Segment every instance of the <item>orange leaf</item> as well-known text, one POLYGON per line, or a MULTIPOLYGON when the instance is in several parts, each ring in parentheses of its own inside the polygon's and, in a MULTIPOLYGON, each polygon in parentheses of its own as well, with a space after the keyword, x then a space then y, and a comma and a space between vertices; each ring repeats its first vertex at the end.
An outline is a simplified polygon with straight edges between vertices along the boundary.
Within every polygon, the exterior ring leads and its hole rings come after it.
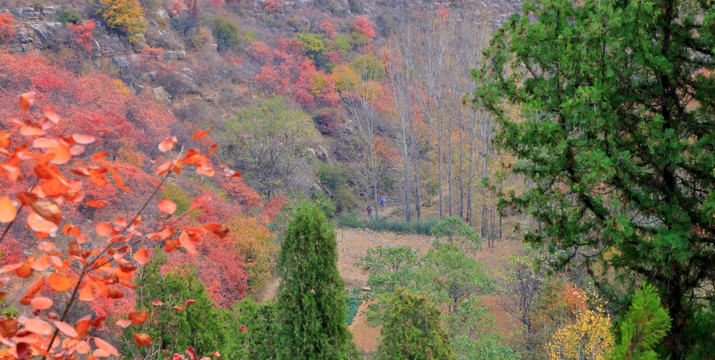
POLYGON ((195 303, 197 301, 193 299, 190 300, 188 300, 185 302, 185 306, 188 307, 195 303))
POLYGON ((97 200, 88 200, 86 203, 87 207, 88 206, 99 208, 105 206, 109 204, 105 201, 97 200))
POLYGON ((52 326, 49 324, 37 318, 33 318, 28 320, 23 324, 26 330, 36 334, 43 335, 48 335, 52 333, 52 326))
POLYGON ((122 328, 126 328, 131 325, 131 321, 126 319, 121 319, 116 322, 116 325, 122 327, 122 328))
POLYGON ((185 248, 190 255, 196 255, 199 253, 198 252, 194 245, 190 240, 190 238, 187 232, 183 231, 180 236, 179 239, 181 246, 185 248))
POLYGON ((108 236, 114 233, 114 229, 112 224, 107 222, 101 222, 96 225, 95 228, 96 233, 101 236, 108 236))
POLYGON ((33 308, 37 310, 43 310, 48 309, 53 305, 53 301, 51 299, 44 297, 37 297, 32 299, 30 303, 33 308))
POLYGON ((45 131, 38 127, 34 126, 22 126, 20 132, 23 136, 41 136, 45 134, 45 131))
POLYGON ((51 201, 47 199, 39 199, 39 200, 32 202, 31 206, 35 213, 36 213, 46 220, 58 225, 62 219, 62 214, 61 210, 58 205, 51 201))
POLYGON ((161 152, 166 152, 170 150, 175 146, 177 142, 177 138, 174 136, 172 136, 164 140, 159 143, 158 147, 161 152))
POLYGON ((198 139, 207 135, 212 129, 212 127, 208 129, 203 131, 196 132, 192 137, 192 139, 198 139))
POLYGON ((73 133, 72 138, 75 142, 79 144, 86 145, 94 143, 96 140, 96 138, 92 136, 80 134, 74 134, 73 133))
POLYGON ((39 279, 29 287, 27 291, 23 296, 19 302, 23 305, 30 305, 32 300, 37 293, 42 289, 45 283, 45 279, 46 278, 42 277, 39 279))
POLYGON ((60 120, 60 118, 58 114, 54 111, 51 109, 47 107, 44 107, 44 114, 46 118, 55 124, 58 124, 60 120))
POLYGON ((92 155, 91 156, 91 157, 98 160, 103 158, 107 156, 108 154, 108 152, 107 151, 103 151, 101 152, 96 153, 92 155))
POLYGON ((194 198, 190 204, 190 210, 194 210, 202 206, 206 203, 211 200, 211 196, 207 194, 206 195, 202 195, 195 198, 194 198))
POLYGON ((210 231, 214 234, 220 238, 224 238, 228 235, 229 231, 229 230, 227 226, 223 224, 212 223, 210 224, 204 224, 202 227, 210 231))
POLYGON ((159 200, 158 206, 160 211, 166 214, 172 214, 176 211, 177 205, 172 201, 168 199, 164 199, 160 201, 159 200))
POLYGON ((133 312, 128 314, 129 319, 133 324, 140 325, 147 321, 148 317, 147 313, 142 311, 138 311, 140 312, 133 312))
POLYGON ((118 352, 116 348, 107 342, 99 338, 95 337, 94 338, 94 342, 97 347, 102 350, 110 354, 119 357, 118 352))
POLYGON ((54 155, 50 161, 50 163, 58 165, 67 163, 71 160, 72 156, 70 152, 69 148, 65 142, 59 142, 57 146, 53 148, 48 148, 47 151, 48 154, 52 154, 54 155))
POLYGON ((39 271, 43 271, 51 267, 52 265, 51 256, 47 254, 43 254, 35 260, 32 264, 33 271, 34 270, 39 271))
POLYGON ((21 95, 20 94, 19 104, 18 104, 23 110, 28 111, 31 105, 33 104, 36 93, 34 92, 28 92, 21 95))
POLYGON ((159 300, 155 300, 151 303, 155 306, 161 306, 165 304, 161 301, 159 300))
POLYGON ((6 223, 11 221, 15 219, 17 212, 16 208, 12 201, 6 196, 0 196, 0 222, 6 223))
POLYGON ((183 308, 178 306, 175 306, 172 308, 180 312, 184 312, 184 309, 183 308))
POLYGON ((143 247, 142 247, 134 253, 133 258, 138 263, 142 265, 146 264, 148 261, 150 257, 150 252, 147 248, 143 247))
POLYGON ((132 189, 127 188, 122 180, 118 175, 118 174, 111 169, 109 169, 109 171, 112 177, 119 187, 125 191, 129 193, 133 192, 130 190, 132 189))
POLYGON ((89 281, 80 289, 79 294, 79 299, 83 301, 91 301, 102 295, 106 289, 104 284, 94 281, 89 281))
POLYGON ((73 285, 73 281, 61 274, 57 273, 51 273, 47 278, 47 282, 52 289, 56 291, 62 292, 71 289, 73 285))
POLYGON ((153 340, 149 335, 141 333, 138 333, 134 335, 135 342, 137 346, 147 346, 152 344, 153 340))
POLYGON ((33 211, 31 211, 28 217, 27 223, 30 229, 37 232, 54 233, 58 228, 57 224, 47 220, 38 214, 33 211))
POLYGON ((78 337, 78 333, 77 332, 72 326, 64 322, 60 321, 52 321, 53 323, 61 332, 70 337, 78 337))

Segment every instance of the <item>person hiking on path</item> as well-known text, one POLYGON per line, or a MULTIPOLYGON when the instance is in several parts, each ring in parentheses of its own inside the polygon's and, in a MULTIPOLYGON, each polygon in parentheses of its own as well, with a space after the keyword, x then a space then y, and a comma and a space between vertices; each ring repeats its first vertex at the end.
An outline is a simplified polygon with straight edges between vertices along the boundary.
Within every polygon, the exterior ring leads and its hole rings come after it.
POLYGON ((371 216, 371 207, 368 205, 366 209, 367 213, 367 217, 370 218, 371 216))
POLYGON ((383 196, 380 200, 380 204, 383 210, 384 210, 385 204, 386 201, 384 197, 383 196))

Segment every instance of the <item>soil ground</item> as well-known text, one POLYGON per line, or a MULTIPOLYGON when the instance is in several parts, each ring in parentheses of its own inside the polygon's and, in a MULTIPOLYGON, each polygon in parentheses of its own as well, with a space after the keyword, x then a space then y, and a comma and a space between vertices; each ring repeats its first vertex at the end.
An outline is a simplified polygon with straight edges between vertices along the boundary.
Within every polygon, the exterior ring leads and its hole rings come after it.
MULTIPOLYGON (((336 231, 339 256, 338 267, 348 289, 360 288, 367 285, 368 274, 361 271, 356 264, 369 248, 373 248, 379 246, 388 247, 409 246, 421 254, 425 253, 434 241, 434 237, 414 234, 398 234, 390 232, 379 232, 368 230, 345 228, 338 228, 336 231)), ((519 253, 519 243, 513 240, 497 241, 494 247, 482 249, 476 253, 475 258, 485 264, 492 273, 492 277, 504 267, 509 255, 519 253)), ((350 329, 353 334, 353 340, 359 350, 365 353, 370 353, 376 350, 380 329, 368 326, 364 312, 367 304, 363 303, 350 329)), ((510 315, 501 308, 498 295, 487 295, 482 297, 482 302, 494 315, 497 323, 498 329, 503 335, 507 336, 516 330, 517 326, 510 315)), ((280 280, 274 278, 265 289, 255 297, 259 302, 271 299, 275 296, 280 280)))

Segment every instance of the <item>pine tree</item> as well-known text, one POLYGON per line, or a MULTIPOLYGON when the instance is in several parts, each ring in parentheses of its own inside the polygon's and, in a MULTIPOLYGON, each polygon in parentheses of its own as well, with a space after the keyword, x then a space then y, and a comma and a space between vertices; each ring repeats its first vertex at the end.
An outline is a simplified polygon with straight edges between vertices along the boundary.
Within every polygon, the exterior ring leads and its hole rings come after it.
POLYGON ((292 219, 287 226, 278 262, 279 275, 282 279, 277 296, 277 319, 280 333, 276 346, 278 352, 277 359, 290 359, 333 360, 348 359, 351 350, 350 335, 345 322, 347 310, 343 281, 339 274, 337 266, 338 259, 336 237, 334 230, 322 211, 316 205, 306 202, 296 208, 292 219))
POLYGON ((441 326, 440 311, 424 297, 412 295, 402 289, 395 292, 383 316, 383 324, 376 360, 446 360, 454 358, 452 354, 448 336, 441 326))
POLYGON ((657 360, 658 357, 654 349, 666 335, 671 325, 667 311, 662 307, 659 297, 654 287, 646 284, 634 296, 627 313, 620 325, 620 339, 610 357, 615 360, 657 360))
POLYGON ((562 265, 574 262, 590 273, 601 291, 613 304, 624 301, 624 284, 629 292, 643 278, 656 287, 673 322, 665 341, 670 358, 706 358, 715 351, 712 330, 715 326, 708 309, 713 306, 715 293, 707 290, 715 278, 715 153, 715 56, 715 7, 711 1, 670 0, 572 1, 560 0, 525 3, 522 14, 513 16, 495 35, 485 54, 484 68, 474 73, 477 81, 475 105, 487 107, 496 115, 501 129, 497 142, 519 159, 514 166, 515 173, 530 180, 533 185, 522 193, 507 195, 506 202, 544 224, 527 235, 527 240, 563 254, 562 265), (515 107, 521 111, 517 119, 508 115, 515 107))

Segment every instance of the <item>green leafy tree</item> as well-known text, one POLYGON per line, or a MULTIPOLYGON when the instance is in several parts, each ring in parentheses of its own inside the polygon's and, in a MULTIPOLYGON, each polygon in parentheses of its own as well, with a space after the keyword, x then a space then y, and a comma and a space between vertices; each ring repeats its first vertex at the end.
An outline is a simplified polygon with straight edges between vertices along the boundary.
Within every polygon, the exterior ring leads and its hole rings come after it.
POLYGON ((214 22, 213 35, 217 42, 218 48, 221 51, 238 48, 240 44, 240 39, 238 29, 238 27, 235 22, 228 18, 222 17, 215 17, 214 22))
POLYGON ((345 322, 347 310, 343 281, 337 269, 337 246, 335 232, 325 215, 316 205, 304 201, 295 209, 293 217, 287 226, 278 263, 279 275, 282 279, 277 296, 277 320, 279 324, 279 338, 277 342, 277 359, 328 359, 333 360, 348 359, 352 352, 351 337, 345 322))
POLYGON ((444 360, 453 359, 449 338, 441 326, 440 311, 424 297, 413 295, 403 289, 395 292, 390 301, 384 316, 376 358, 378 360, 444 360))
POLYGON ((272 360, 276 358, 276 343, 277 339, 276 334, 277 329, 276 314, 276 306, 274 302, 268 301, 261 304, 257 303, 249 296, 235 303, 232 311, 233 315, 228 326, 228 331, 229 345, 224 354, 222 352, 223 357, 228 359, 247 360, 272 360))
POLYGON ((645 283, 642 289, 635 293, 630 306, 625 316, 620 322, 620 339, 610 355, 613 360, 657 360, 659 357, 653 349, 660 343, 670 329, 671 321, 667 311, 662 307, 659 297, 655 288, 645 283))
POLYGON ((238 166, 251 172, 251 178, 256 180, 251 183, 252 187, 271 198, 280 189, 284 189, 291 185, 290 181, 301 170, 312 170, 308 163, 311 158, 308 149, 319 136, 310 116, 303 111, 287 107, 282 97, 277 96, 261 100, 254 106, 241 110, 236 117, 225 124, 225 134, 228 142, 234 144, 229 146, 227 157, 235 158, 238 166))
POLYGON ((481 239, 474 228, 465 223, 462 219, 456 216, 447 216, 436 224, 431 230, 439 242, 441 238, 445 238, 450 245, 459 247, 461 249, 466 252, 473 252, 480 249, 482 245, 481 239))
POLYGON ((157 250, 157 255, 143 267, 137 282, 137 310, 147 312, 150 320, 144 323, 135 332, 149 334, 155 343, 147 348, 134 346, 133 331, 124 331, 125 355, 130 358, 145 357, 160 349, 167 350, 171 353, 182 352, 189 347, 193 347, 199 354, 207 354, 223 350, 227 342, 227 330, 226 326, 229 315, 227 311, 218 307, 196 275, 195 270, 189 267, 174 269, 162 276, 161 268, 166 262, 167 255, 157 250))
POLYGON ((329 49, 329 45, 326 39, 323 35, 319 34, 311 33, 299 33, 297 39, 302 43, 308 57, 314 60, 317 66, 323 65, 326 56, 329 49))
POLYGON ((712 315, 698 310, 712 308, 715 292, 705 290, 715 277, 715 173, 715 77, 711 76, 715 66, 715 9, 710 1, 668 0, 636 1, 585 1, 577 5, 571 0, 525 2, 522 14, 513 16, 495 35, 485 53, 484 67, 474 73, 477 84, 474 103, 494 112, 501 129, 496 141, 519 159, 512 169, 535 184, 521 194, 509 194, 503 203, 529 213, 544 226, 527 234, 526 240, 565 252, 561 262, 578 261, 592 276, 600 290, 615 303, 623 301, 624 295, 615 292, 614 280, 630 288, 644 278, 656 287, 674 323, 665 341, 671 359, 707 357, 707 347, 695 344, 713 344, 713 330, 712 315), (509 110, 521 109, 519 118, 509 117, 509 110))

